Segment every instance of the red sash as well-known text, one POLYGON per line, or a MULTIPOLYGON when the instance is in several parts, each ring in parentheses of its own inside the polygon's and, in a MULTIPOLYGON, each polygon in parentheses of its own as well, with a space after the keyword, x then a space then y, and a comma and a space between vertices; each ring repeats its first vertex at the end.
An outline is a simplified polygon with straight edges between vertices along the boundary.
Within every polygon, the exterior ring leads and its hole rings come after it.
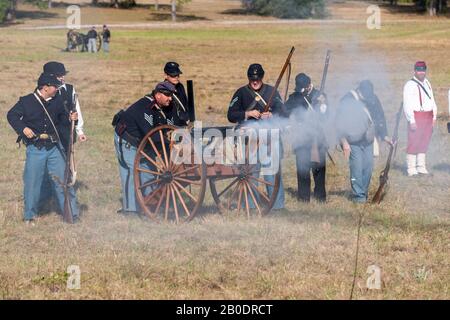
POLYGON ((411 126, 408 124, 408 140, 407 153, 410 154, 426 153, 430 142, 433 130, 433 111, 429 111, 423 112, 414 111, 414 116, 417 128, 415 131, 411 130, 411 126))

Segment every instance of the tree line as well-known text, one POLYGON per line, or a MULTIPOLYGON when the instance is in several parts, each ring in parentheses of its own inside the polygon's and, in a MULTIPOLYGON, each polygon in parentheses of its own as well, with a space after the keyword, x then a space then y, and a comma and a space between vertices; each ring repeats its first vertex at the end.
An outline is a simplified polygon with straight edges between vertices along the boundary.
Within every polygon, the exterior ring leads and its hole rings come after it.
MULTIPOLYGON (((291 19, 318 18, 322 18, 326 16, 326 0, 241 0, 243 8, 246 12, 266 16, 274 16, 280 18, 291 19)), ((432 16, 442 14, 447 12, 447 8, 448 0, 379 0, 383 2, 388 2, 393 6, 398 6, 399 2, 406 3, 413 3, 417 11, 427 12, 432 16)), ((16 13, 18 4, 18 0, 0 0, 0 23, 14 20, 16 13)), ((136 5, 136 0, 108 0, 111 6, 118 8, 129 8, 136 5)), ((23 0, 24 2, 31 3, 42 9, 52 7, 52 0, 23 0)), ((176 22, 176 11, 179 6, 192 0, 171 0, 171 8, 172 20, 176 22)), ((159 0, 154 0, 154 6, 157 11, 159 7, 159 0)), ((93 5, 97 5, 104 1, 95 0, 91 0, 93 5)))
MULTIPOLYGON (((300 19, 305 18, 323 18, 326 14, 326 5, 325 0, 241 0, 243 6, 246 12, 266 16, 273 16, 281 18, 296 18, 300 19)), ((388 2, 393 6, 398 6, 399 2, 404 3, 409 3, 414 4, 415 9, 419 12, 424 12, 428 11, 431 16, 446 13, 448 0, 380 0, 383 2, 388 2)))
MULTIPOLYGON (((0 23, 10 22, 15 20, 18 4, 18 0, 0 0, 0 23)), ((106 0, 108 1, 91 0, 92 5, 94 6, 106 3, 107 4, 109 2, 110 7, 126 9, 136 6, 136 0, 106 0)), ((191 1, 192 0, 170 0, 170 6, 172 21, 176 21, 177 8, 179 9, 182 5, 191 1)), ((21 0, 26 3, 30 3, 37 6, 39 9, 52 8, 53 0, 21 0)), ((154 6, 155 10, 159 10, 160 5, 158 0, 154 0, 154 6)))

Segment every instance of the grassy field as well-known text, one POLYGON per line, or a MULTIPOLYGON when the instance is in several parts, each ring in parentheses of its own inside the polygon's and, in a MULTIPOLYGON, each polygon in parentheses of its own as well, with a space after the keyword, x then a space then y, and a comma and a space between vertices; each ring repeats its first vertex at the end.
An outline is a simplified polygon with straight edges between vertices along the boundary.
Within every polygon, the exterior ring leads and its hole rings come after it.
MULTIPOLYGON (((0 131, 0 162, 0 299, 348 299, 352 285, 358 220, 363 215, 359 263, 354 299, 450 299, 450 135, 446 131, 450 63, 447 57, 450 50, 450 23, 447 19, 397 14, 382 9, 382 30, 369 30, 365 27, 366 5, 352 2, 331 5, 329 22, 312 21, 276 24, 219 24, 224 19, 265 21, 253 16, 232 16, 219 13, 237 7, 236 1, 216 1, 217 11, 205 0, 192 1, 183 11, 210 19, 154 28, 112 28, 111 54, 66 53, 59 50, 65 46, 65 30, 23 30, 27 27, 62 24, 65 8, 52 9, 55 15, 38 19, 22 18, 20 24, 0 29, 0 131), (400 147, 391 177, 388 195, 382 205, 354 205, 348 199, 350 189, 347 165, 341 153, 331 150, 338 166, 328 165, 327 172, 328 200, 326 204, 300 204, 287 192, 286 210, 260 219, 218 214, 208 190, 205 201, 205 210, 189 224, 178 225, 154 222, 145 218, 119 216, 115 212, 120 206, 119 176, 113 145, 111 118, 118 109, 127 106, 149 91, 163 77, 162 68, 167 60, 176 60, 181 64, 184 80, 193 78, 196 88, 197 118, 209 125, 226 124, 226 109, 234 90, 246 82, 246 70, 249 63, 260 62, 266 67, 266 81, 273 84, 291 46, 297 47, 293 62, 294 74, 304 71, 319 83, 326 48, 333 50, 327 86, 332 109, 340 97, 362 79, 371 79, 384 106, 390 132, 393 126, 394 115, 400 103, 403 83, 410 78, 413 63, 420 58, 427 61, 440 115, 429 154, 429 167, 433 176, 410 179, 404 175, 404 157, 406 136, 404 119, 400 128, 400 147), (41 217, 33 228, 22 223, 22 176, 25 152, 14 143, 16 137, 6 120, 6 113, 19 97, 32 91, 43 64, 50 60, 63 61, 69 71, 67 82, 75 84, 79 93, 89 141, 76 145, 80 203, 85 207, 80 224, 66 226, 54 212, 41 217), (371 264, 381 267, 382 290, 366 289, 367 269, 371 264), (69 290, 66 286, 68 265, 79 265, 81 272, 81 290, 69 290), (350 20, 346 23, 332 18, 350 20)), ((146 21, 148 9, 143 8, 127 11, 82 8, 83 23, 136 23, 146 21)), ((285 157, 283 175, 286 188, 296 188, 295 169, 292 153, 285 157)), ((377 160, 371 187, 372 194, 376 190, 378 173, 384 164, 386 152, 377 160)))

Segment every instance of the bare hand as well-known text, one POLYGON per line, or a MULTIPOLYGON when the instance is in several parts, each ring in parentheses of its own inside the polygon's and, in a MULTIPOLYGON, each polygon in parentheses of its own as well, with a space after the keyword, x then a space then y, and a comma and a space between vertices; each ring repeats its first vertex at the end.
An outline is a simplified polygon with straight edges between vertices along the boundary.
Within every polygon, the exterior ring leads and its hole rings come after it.
POLYGON ((433 119, 432 126, 434 127, 436 123, 436 119, 433 119))
POLYGON ((70 114, 69 119, 71 121, 76 121, 78 120, 78 116, 77 112, 74 112, 70 114))
POLYGON ((321 104, 325 104, 326 100, 325 96, 322 94, 321 95, 317 97, 317 101, 321 104))
POLYGON ((410 128, 413 132, 414 131, 418 128, 417 127, 416 123, 410 123, 410 128))
POLYGON ((389 144, 389 145, 394 146, 395 143, 389 136, 385 136, 387 137, 384 137, 384 141, 389 144))
POLYGON ((36 136, 35 134, 30 128, 26 127, 23 130, 24 135, 28 138, 31 139, 36 136))
POLYGON ((268 119, 272 117, 272 113, 270 112, 263 112, 265 113, 261 113, 261 119, 268 119))
POLYGON ((245 115, 247 119, 249 118, 253 118, 258 119, 261 117, 261 113, 257 110, 252 110, 251 111, 247 111, 246 110, 245 115))
POLYGON ((79 136, 79 140, 80 142, 84 142, 87 141, 87 136, 84 134, 80 134, 79 136))

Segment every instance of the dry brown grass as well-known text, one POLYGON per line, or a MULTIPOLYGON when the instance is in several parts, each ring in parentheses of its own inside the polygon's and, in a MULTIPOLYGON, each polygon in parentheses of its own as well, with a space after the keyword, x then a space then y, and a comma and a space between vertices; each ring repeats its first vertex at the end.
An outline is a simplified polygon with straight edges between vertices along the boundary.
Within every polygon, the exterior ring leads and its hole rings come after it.
MULTIPOLYGON (((418 59, 424 59, 430 64, 430 78, 435 88, 442 117, 446 117, 446 95, 450 65, 445 58, 450 49, 448 21, 424 19, 420 22, 386 22, 381 31, 367 31, 363 23, 350 26, 341 23, 255 26, 216 26, 205 29, 204 25, 154 30, 114 29, 110 56, 59 52, 65 41, 64 31, 26 31, 13 27, 0 29, 0 109, 3 116, 20 96, 32 90, 43 63, 49 60, 62 60, 69 70, 68 81, 75 84, 79 92, 89 141, 76 147, 81 187, 78 193, 80 202, 88 207, 79 225, 64 225, 54 213, 42 216, 35 227, 27 228, 22 222, 22 174, 25 149, 16 149, 15 137, 4 116, 0 118, 2 132, 0 162, 0 298, 39 299, 133 298, 170 299, 200 298, 237 299, 348 299, 351 288, 358 216, 364 212, 356 295, 359 299, 446 299, 450 298, 449 285, 450 151, 448 135, 441 120, 433 138, 429 165, 435 176, 410 180, 401 171, 405 144, 403 123, 397 164, 392 171, 389 195, 380 206, 356 206, 348 201, 349 186, 347 168, 340 153, 334 152, 338 165, 328 167, 328 204, 300 204, 287 193, 287 210, 259 219, 217 215, 208 192, 205 202, 208 209, 191 223, 186 225, 158 224, 146 219, 118 216, 115 212, 120 205, 119 177, 112 142, 111 116, 119 109, 136 100, 162 78, 162 65, 173 58, 181 63, 184 79, 192 78, 196 85, 197 117, 208 124, 223 124, 228 102, 234 90, 245 82, 245 70, 249 63, 260 61, 266 67, 267 81, 273 83, 291 45, 297 46, 294 64, 294 73, 304 70, 319 80, 325 48, 334 49, 329 78, 330 99, 334 102, 344 93, 337 89, 344 82, 351 86, 360 78, 358 67, 370 64, 381 67, 366 77, 385 80, 376 83, 388 117, 389 129, 400 100, 402 83, 410 76, 411 64, 418 59), (366 290, 367 267, 373 263, 382 269, 383 290, 366 290), (65 269, 72 264, 79 265, 82 273, 81 290, 67 290, 65 269)), ((293 160, 290 153, 284 163, 285 188, 296 186, 293 160)), ((382 165, 382 158, 377 163, 371 190, 375 192, 377 175, 382 165)), ((128 14, 121 11, 104 11, 112 22, 116 15, 128 14)), ((58 24, 57 19, 37 23, 58 24)))

